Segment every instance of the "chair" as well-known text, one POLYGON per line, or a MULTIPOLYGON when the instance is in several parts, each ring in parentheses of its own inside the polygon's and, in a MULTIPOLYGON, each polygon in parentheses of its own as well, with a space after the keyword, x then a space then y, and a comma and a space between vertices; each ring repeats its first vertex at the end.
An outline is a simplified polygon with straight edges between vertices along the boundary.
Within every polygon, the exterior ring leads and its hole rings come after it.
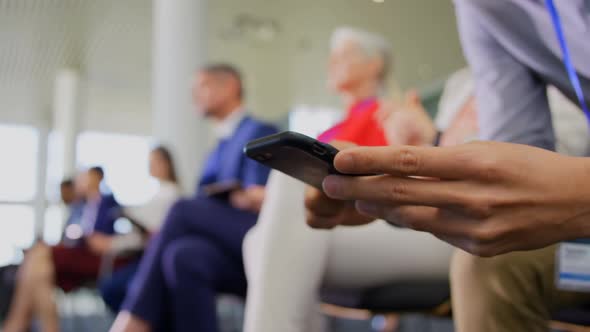
POLYGON ((381 322, 377 330, 384 332, 395 331, 398 325, 400 315, 406 313, 422 313, 437 316, 450 316, 450 292, 448 280, 432 280, 426 281, 412 280, 410 281, 400 281, 387 285, 359 291, 325 290, 321 293, 322 303, 322 308, 325 314, 332 316, 353 319, 370 319, 381 322))
POLYGON ((550 326, 555 330, 561 331, 576 332, 590 332, 590 304, 580 307, 565 308, 556 311, 552 313, 552 319, 550 326))
POLYGON ((141 254, 142 250, 123 250, 109 253, 102 256, 98 277, 98 281, 93 281, 86 283, 72 292, 66 293, 60 290, 56 290, 58 306, 60 311, 60 316, 62 320, 62 327, 64 331, 106 331, 111 324, 113 318, 112 314, 106 306, 97 288, 100 281, 111 276, 115 267, 115 262, 119 259, 132 258, 141 254))

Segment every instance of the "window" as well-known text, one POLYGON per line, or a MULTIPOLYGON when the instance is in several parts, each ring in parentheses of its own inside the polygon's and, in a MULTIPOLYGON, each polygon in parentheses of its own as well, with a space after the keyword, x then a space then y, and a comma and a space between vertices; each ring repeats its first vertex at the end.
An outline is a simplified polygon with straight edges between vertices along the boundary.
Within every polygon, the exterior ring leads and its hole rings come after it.
POLYGON ((35 234, 35 222, 34 209, 30 206, 13 204, 15 205, 2 204, 4 205, 0 205, 0 243, 5 244, 9 244, 14 247, 23 248, 29 247, 33 242, 35 234))
POLYGON ((33 127, 0 124, 0 150, 2 153, 0 168, 0 202, 29 202, 33 200, 36 192, 37 178, 37 160, 38 132, 33 127))
POLYGON ((35 212, 33 205, 38 188, 37 178, 39 133, 36 129, 30 126, 6 124, 0 124, 0 150, 2 154, 0 166, 0 266, 19 261, 22 256, 20 249, 28 248, 33 242, 35 235, 35 212))
POLYGON ((95 166, 102 166, 105 172, 105 182, 107 186, 113 193, 121 205, 135 205, 144 203, 157 192, 157 182, 149 176, 148 162, 150 149, 150 137, 94 132, 84 132, 79 135, 76 148, 77 162, 78 166, 84 168, 95 166))

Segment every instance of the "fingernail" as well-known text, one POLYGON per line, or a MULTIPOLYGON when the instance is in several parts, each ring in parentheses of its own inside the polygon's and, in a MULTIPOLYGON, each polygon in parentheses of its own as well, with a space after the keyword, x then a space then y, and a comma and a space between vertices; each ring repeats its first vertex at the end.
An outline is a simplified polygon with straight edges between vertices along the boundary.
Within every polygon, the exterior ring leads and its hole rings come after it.
POLYGON ((340 180, 338 176, 329 176, 324 179, 323 184, 323 189, 326 194, 327 195, 332 198, 338 198, 338 194, 340 193, 342 185, 340 180))
POLYGON ((374 216, 378 214, 378 210, 376 205, 372 203, 370 203, 366 201, 357 201, 356 204, 356 208, 359 213, 371 216, 374 216))

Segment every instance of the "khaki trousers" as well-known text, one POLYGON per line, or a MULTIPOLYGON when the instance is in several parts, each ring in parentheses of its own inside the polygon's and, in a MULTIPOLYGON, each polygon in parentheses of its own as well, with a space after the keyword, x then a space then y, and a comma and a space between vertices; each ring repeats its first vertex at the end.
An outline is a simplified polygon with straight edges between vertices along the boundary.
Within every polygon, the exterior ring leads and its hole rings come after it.
POLYGON ((557 246, 552 246, 543 249, 525 252, 516 252, 489 258, 476 257, 463 251, 456 251, 452 260, 451 267, 452 300, 456 331, 461 332, 492 332, 549 331, 548 324, 551 312, 556 309, 590 302, 590 293, 582 293, 561 291, 555 288, 555 254, 557 246))

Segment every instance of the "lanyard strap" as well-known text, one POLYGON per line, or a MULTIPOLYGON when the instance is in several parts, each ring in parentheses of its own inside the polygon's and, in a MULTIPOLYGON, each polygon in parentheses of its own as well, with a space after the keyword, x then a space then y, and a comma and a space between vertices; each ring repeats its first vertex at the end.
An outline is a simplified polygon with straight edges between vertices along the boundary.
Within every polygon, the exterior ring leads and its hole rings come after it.
POLYGON ((562 52, 563 62, 573 88, 575 92, 581 107, 587 119, 589 126, 590 124, 590 112, 587 106, 583 91, 578 76, 571 60, 569 50, 562 27, 559 15, 553 0, 545 0, 546 7, 551 17, 558 41, 562 52))

